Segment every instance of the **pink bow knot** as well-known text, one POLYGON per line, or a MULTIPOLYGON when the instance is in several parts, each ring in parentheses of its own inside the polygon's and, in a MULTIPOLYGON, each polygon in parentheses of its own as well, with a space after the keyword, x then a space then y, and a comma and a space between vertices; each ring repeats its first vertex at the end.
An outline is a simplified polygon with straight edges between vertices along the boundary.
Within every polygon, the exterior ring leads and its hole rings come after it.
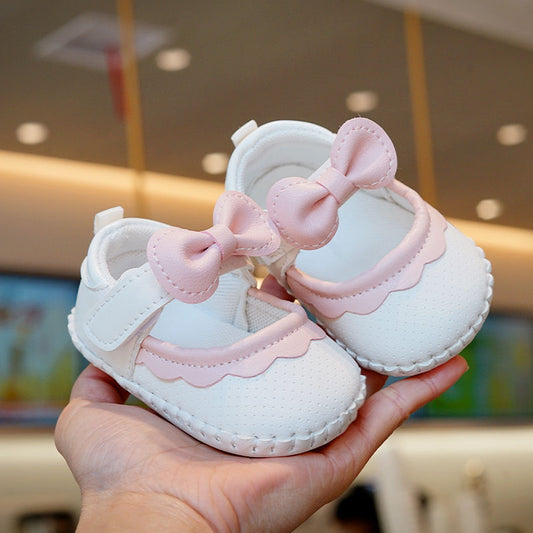
POLYGON ((220 251, 222 261, 233 254, 237 247, 237 239, 230 229, 225 225, 221 224, 217 224, 207 230, 201 232, 210 236, 220 251))
POLYGON ((314 182, 325 188, 328 192, 335 200, 340 207, 354 192, 358 188, 341 172, 333 167, 328 167, 322 174, 316 182, 314 182))
POLYGON ((210 297, 218 286, 218 278, 222 274, 246 265, 247 256, 256 256, 267 255, 277 250, 280 244, 280 238, 276 228, 260 207, 248 197, 238 192, 233 191, 222 194, 217 202, 213 215, 214 226, 204 231, 197 232, 175 227, 163 228, 152 235, 147 246, 148 261, 157 280, 166 291, 175 298, 186 303, 199 303, 210 297))
POLYGON ((321 247, 331 240, 338 227, 338 207, 348 200, 359 188, 374 189, 387 186, 394 178, 397 167, 396 153, 392 142, 382 128, 369 119, 355 118, 344 123, 339 130, 331 148, 330 157, 326 168, 322 167, 317 171, 318 176, 317 180, 292 177, 280 180, 270 189, 267 201, 270 216, 287 242, 301 249, 313 249, 321 247))

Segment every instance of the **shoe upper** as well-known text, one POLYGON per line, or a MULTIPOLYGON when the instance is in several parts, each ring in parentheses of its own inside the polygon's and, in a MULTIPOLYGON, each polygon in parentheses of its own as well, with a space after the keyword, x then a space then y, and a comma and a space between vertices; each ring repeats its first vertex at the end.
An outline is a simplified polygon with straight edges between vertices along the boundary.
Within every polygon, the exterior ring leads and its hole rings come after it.
MULTIPOLYGON (((294 121, 278 121, 258 127, 254 122, 246 124, 235 138, 238 143, 229 161, 226 188, 245 192, 270 212, 274 221, 282 220, 279 229, 284 241, 276 253, 258 260, 327 328, 328 332, 364 366, 392 375, 409 375, 428 369, 458 353, 474 336, 488 313, 492 292, 490 264, 473 242, 447 223, 443 216, 421 199, 417 193, 395 179, 384 182, 374 190, 356 187, 346 191, 335 182, 320 183, 331 163, 340 137, 316 125, 294 121), (323 213, 323 205, 337 195, 336 217, 320 215, 329 232, 320 229, 318 247, 293 237, 305 234, 297 226, 313 225, 317 218, 308 218, 309 210, 323 213), (293 192, 297 187, 305 197, 302 203, 293 192), (287 194, 284 203, 278 199, 287 194)), ((393 158, 387 157, 393 146, 383 139, 383 152, 369 150, 376 155, 376 167, 371 170, 395 167, 393 158)), ((357 140, 353 140, 352 157, 359 158, 357 140)), ((367 119, 352 119, 349 124, 368 125, 367 119)), ((367 168, 370 160, 363 155, 363 168, 367 168)))
POLYGON ((364 378, 349 355, 325 335, 324 331, 311 321, 299 305, 281 300, 256 290, 250 264, 239 266, 218 276, 216 289, 202 301, 191 303, 178 299, 163 286, 149 259, 149 253, 155 236, 168 230, 169 226, 149 220, 122 217, 120 209, 96 215, 96 233, 82 266, 82 278, 73 315, 71 334, 76 345, 89 360, 101 368, 171 421, 200 440, 230 452, 248 455, 280 455, 298 453, 327 442, 342 432, 354 418, 365 394, 364 378))

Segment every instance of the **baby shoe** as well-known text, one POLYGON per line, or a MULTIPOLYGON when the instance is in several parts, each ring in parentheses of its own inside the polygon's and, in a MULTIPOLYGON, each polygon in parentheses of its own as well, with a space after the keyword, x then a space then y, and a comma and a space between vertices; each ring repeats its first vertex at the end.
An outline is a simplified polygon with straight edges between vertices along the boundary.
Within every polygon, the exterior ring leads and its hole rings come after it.
POLYGON ((294 295, 339 344, 349 352, 361 366, 389 375, 402 376, 418 374, 445 362, 458 353, 470 342, 481 327, 489 311, 493 281, 490 264, 473 241, 462 234, 413 190, 395 179, 397 164, 395 149, 389 137, 376 123, 364 118, 355 118, 345 123, 336 135, 319 126, 298 121, 276 121, 259 127, 251 120, 232 136, 236 149, 229 160, 225 189, 243 192, 267 210, 283 239, 282 247, 267 257, 258 258, 287 290, 294 295))
POLYGON ((354 419, 365 396, 365 381, 354 361, 315 324, 309 320, 301 307, 258 291, 246 256, 273 253, 280 244, 278 232, 260 208, 248 198, 236 192, 222 194, 215 207, 213 227, 203 232, 194 232, 143 219, 123 217, 122 208, 114 208, 95 215, 95 235, 81 269, 81 279, 76 305, 69 317, 69 331, 75 345, 90 362, 111 376, 124 388, 171 422, 200 441, 227 452, 248 456, 276 456, 297 454, 325 444, 343 432, 354 419))

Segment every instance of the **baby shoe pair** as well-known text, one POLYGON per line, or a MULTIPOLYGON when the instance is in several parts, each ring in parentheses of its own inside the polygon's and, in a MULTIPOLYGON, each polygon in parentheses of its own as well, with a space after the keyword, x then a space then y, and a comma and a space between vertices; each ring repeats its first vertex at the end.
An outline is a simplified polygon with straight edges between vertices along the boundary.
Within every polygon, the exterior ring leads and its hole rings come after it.
POLYGON ((424 371, 453 357, 473 338, 488 313, 492 282, 490 267, 481 250, 449 224, 413 191, 394 179, 396 159, 393 143, 378 125, 361 117, 343 124, 337 136, 320 127, 301 122, 281 121, 258 127, 251 121, 233 135, 236 148, 228 166, 227 189, 215 206, 213 227, 198 233, 144 219, 124 218, 120 207, 97 214, 94 238, 82 266, 82 279, 75 308, 69 318, 69 330, 75 345, 89 361, 113 377, 119 384, 191 436, 218 449, 245 456, 275 456, 297 454, 325 444, 341 434, 355 418, 365 396, 365 382, 357 364, 391 375, 410 375, 424 371), (248 256, 268 266, 271 273, 325 327, 336 343, 308 318, 302 307, 256 290, 248 256))

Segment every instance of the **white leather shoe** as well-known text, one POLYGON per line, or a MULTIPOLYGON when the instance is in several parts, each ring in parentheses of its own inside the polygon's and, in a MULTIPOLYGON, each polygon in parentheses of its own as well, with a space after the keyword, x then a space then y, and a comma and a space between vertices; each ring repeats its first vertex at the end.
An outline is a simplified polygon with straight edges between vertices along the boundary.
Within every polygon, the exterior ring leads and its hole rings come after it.
POLYGON ((256 260, 266 265, 274 276, 362 366, 385 374, 398 376, 418 374, 443 363, 460 352, 473 338, 487 316, 492 295, 493 278, 482 250, 450 224, 414 191, 395 179, 396 155, 392 141, 378 125, 368 119, 356 118, 345 123, 336 135, 317 125, 293 121, 277 121, 259 127, 252 121, 240 128, 232 138, 236 147, 228 165, 225 189, 239 191, 251 197, 266 210, 277 227, 284 242, 278 251, 256 260))
POLYGON ((95 235, 81 269, 82 279, 75 308, 69 318, 69 331, 75 345, 90 362, 114 378, 119 384, 174 424, 200 441, 227 452, 249 456, 273 456, 297 454, 325 444, 343 432, 354 419, 365 396, 365 382, 352 358, 309 320, 301 307, 258 291, 245 259, 248 254, 270 253, 280 245, 277 231, 254 203, 238 193, 225 193, 215 207, 215 225, 204 232, 193 232, 142 219, 122 219, 122 208, 114 208, 96 215, 95 235))

